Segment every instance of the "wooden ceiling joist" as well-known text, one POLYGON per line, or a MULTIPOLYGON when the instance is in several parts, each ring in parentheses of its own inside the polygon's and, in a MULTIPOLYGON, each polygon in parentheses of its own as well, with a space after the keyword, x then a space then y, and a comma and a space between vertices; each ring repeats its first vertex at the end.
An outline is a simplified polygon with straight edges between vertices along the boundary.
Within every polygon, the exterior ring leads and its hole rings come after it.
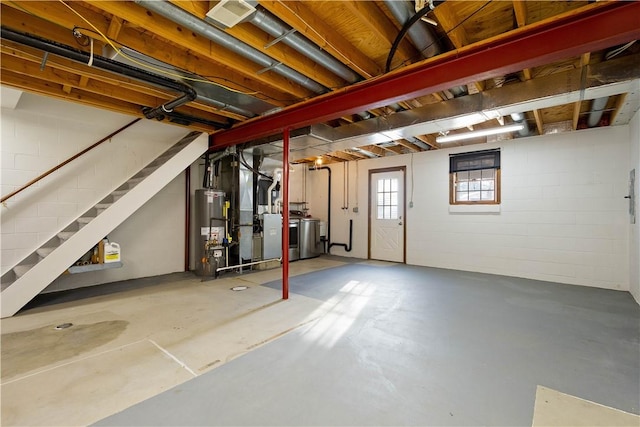
POLYGON ((310 91, 297 85, 286 78, 271 71, 261 72, 263 67, 250 61, 245 58, 185 29, 163 17, 148 11, 140 6, 129 2, 117 1, 104 1, 90 0, 86 2, 97 8, 113 15, 126 16, 129 23, 159 36, 168 42, 184 49, 193 51, 215 62, 223 64, 233 68, 238 72, 252 79, 259 80, 268 85, 299 98, 307 98, 313 95, 310 91))
MULTIPOLYGON (((380 37, 387 42, 390 48, 398 33, 398 29, 390 19, 383 13, 375 2, 369 1, 349 1, 344 3, 353 13, 360 17, 361 21, 380 37)), ((405 37, 399 45, 395 56, 403 62, 420 56, 418 52, 405 37)))
MULTIPOLYGON (((122 99, 128 99, 141 105, 154 106, 171 99, 175 94, 152 87, 130 79, 126 80, 120 80, 113 74, 83 65, 81 66, 73 61, 63 58, 50 56, 43 71, 40 69, 42 60, 37 49, 30 48, 5 41, 1 49, 5 68, 10 66, 15 71, 26 75, 39 76, 46 76, 53 82, 73 87, 86 88, 94 88, 93 92, 109 94, 115 91, 121 92, 122 99), (59 79, 67 79, 63 81, 59 79)), ((181 109, 189 108, 191 114, 198 114, 197 109, 208 112, 210 120, 223 124, 230 118, 239 120, 242 116, 195 102, 181 109)))
MULTIPOLYGON (((264 99, 277 106, 284 106, 294 101, 292 95, 236 73, 223 63, 217 65, 209 60, 209 51, 206 58, 198 57, 191 52, 165 42, 147 33, 129 28, 125 25, 121 30, 116 42, 137 51, 159 59, 167 63, 224 84, 232 89, 244 92, 248 91, 254 93, 256 97, 264 99), (216 74, 211 75, 214 69, 216 74)), ((20 2, 20 7, 23 11, 6 6, 2 2, 2 21, 15 21, 21 23, 21 31, 39 35, 47 39, 79 48, 71 33, 71 29, 78 23, 77 18, 61 8, 58 2, 20 2), (51 24, 58 21, 59 25, 51 24)), ((102 15, 74 3, 74 8, 78 11, 102 32, 107 31, 109 24, 108 20, 102 15)), ((102 43, 100 36, 95 33, 98 42, 102 43)))
MULTIPOLYGON (((329 88, 340 87, 344 86, 345 82, 337 76, 331 73, 310 59, 306 57, 284 43, 279 43, 269 46, 270 43, 274 38, 248 23, 244 23, 225 29, 225 32, 275 60, 292 68, 309 78, 329 88)), ((203 7, 202 2, 194 2, 174 1, 173 4, 199 18, 204 20, 207 12, 207 7, 203 7)))
POLYGON ((375 62, 363 54, 339 34, 328 24, 319 20, 315 14, 306 6, 305 2, 287 2, 276 0, 259 0, 260 5, 284 21, 298 32, 306 37, 357 73, 366 78, 374 77, 380 74, 382 70, 375 62))

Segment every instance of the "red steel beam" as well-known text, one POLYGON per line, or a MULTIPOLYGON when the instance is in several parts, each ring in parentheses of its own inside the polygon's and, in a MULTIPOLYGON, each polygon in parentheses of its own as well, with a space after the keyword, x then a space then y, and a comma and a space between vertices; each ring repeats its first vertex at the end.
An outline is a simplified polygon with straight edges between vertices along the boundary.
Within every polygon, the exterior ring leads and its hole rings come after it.
POLYGON ((290 137, 289 128, 285 128, 283 134, 283 169, 282 182, 283 202, 282 206, 283 210, 282 252, 283 265, 282 288, 282 299, 287 300, 289 297, 289 160, 289 143, 290 137))
POLYGON ((364 82, 332 92, 292 106, 270 115, 246 121, 230 129, 217 132, 212 135, 212 149, 218 149, 279 133, 286 127, 297 128, 334 119, 366 110, 378 108, 397 102, 426 95, 470 82, 484 80, 561 60, 635 40, 640 38, 640 1, 599 2, 539 23, 522 27, 491 39, 463 47, 364 82))

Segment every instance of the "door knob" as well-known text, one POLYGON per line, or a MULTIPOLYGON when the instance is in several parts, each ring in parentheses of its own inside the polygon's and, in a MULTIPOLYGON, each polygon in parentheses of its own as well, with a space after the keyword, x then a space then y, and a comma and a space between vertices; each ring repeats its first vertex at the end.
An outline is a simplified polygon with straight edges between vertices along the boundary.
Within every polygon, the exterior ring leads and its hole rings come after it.
POLYGON ((402 221, 401 223, 400 221, 398 225, 402 225, 402 221))

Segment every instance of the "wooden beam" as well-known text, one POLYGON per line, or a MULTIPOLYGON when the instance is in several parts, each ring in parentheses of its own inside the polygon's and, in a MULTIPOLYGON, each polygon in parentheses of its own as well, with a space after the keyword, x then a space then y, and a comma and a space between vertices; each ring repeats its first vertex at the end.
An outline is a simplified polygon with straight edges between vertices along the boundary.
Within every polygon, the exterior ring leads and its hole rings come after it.
MULTIPOLYGON (((277 106, 286 106, 297 100, 286 92, 278 90, 269 85, 242 75, 234 71, 228 66, 214 63, 205 58, 196 56, 188 51, 167 43, 145 32, 125 26, 121 30, 117 41, 151 57, 210 79, 236 90, 243 92, 253 92, 257 98, 264 99, 277 106)), ((75 26, 77 21, 64 7, 57 2, 44 2, 31 1, 20 3, 20 7, 25 9, 28 13, 9 7, 2 3, 2 24, 68 45, 75 46, 76 42, 69 30, 75 26)), ((89 9, 83 8, 78 3, 74 3, 74 7, 102 32, 107 31, 109 23, 103 15, 89 9)), ((17 5, 13 2, 6 4, 17 5)))
POLYGON ((534 109, 533 112, 535 119, 536 125, 538 132, 539 135, 543 135, 543 122, 541 114, 539 109, 534 109))
MULTIPOLYGON (((454 12, 455 2, 446 2, 441 4, 433 10, 434 15, 442 28, 446 32, 454 47, 458 49, 469 44, 469 38, 463 26, 460 25, 460 20, 456 13, 454 12)), ((484 91, 484 86, 483 82, 475 82, 473 83, 479 92, 484 91)))
MULTIPOLYGON (((519 27, 524 27, 527 23, 527 18, 528 18, 526 1, 516 0, 512 2, 516 19, 517 25, 519 27)), ((527 68, 523 70, 524 79, 529 81, 532 77, 531 69, 527 68)))
POLYGON ((138 105, 131 104, 118 99, 110 99, 103 95, 96 95, 78 90, 68 94, 64 92, 61 85, 43 80, 37 79, 30 76, 17 74, 10 70, 2 68, 1 78, 3 84, 28 92, 54 97, 60 99, 79 103, 113 111, 124 114, 143 117, 138 105))
POLYGON ((441 148, 440 143, 439 145, 436 141, 436 137, 432 135, 416 135, 415 138, 416 138, 432 147, 432 149, 437 149, 441 148))
MULTIPOLYGON (((345 85, 345 81, 287 45, 281 42, 267 48, 266 45, 270 42, 274 40, 274 38, 256 27, 248 23, 245 23, 223 30, 228 34, 243 42, 266 55, 267 55, 297 71, 309 78, 329 88, 338 88, 345 85)), ((207 8, 193 2, 171 1, 174 5, 204 20, 207 10, 207 8)))
MULTIPOLYGON (((123 91, 122 96, 126 99, 131 95, 139 94, 154 98, 154 104, 160 100, 169 100, 174 94, 122 77, 122 80, 113 74, 80 64, 64 58, 50 56, 47 62, 47 66, 44 71, 52 73, 50 77, 52 81, 61 76, 66 76, 67 80, 58 82, 81 88, 92 87, 96 90, 111 88, 116 88, 123 91), (91 82, 99 82, 103 85, 89 84, 91 82), (79 74, 79 80, 74 76, 79 74)), ((11 68, 18 73, 25 74, 33 73, 36 77, 41 72, 39 68, 41 60, 38 50, 4 40, 1 49, 3 55, 4 67, 11 68)), ((245 118, 237 114, 224 111, 214 107, 196 102, 191 102, 188 107, 181 108, 191 108, 198 109, 211 114, 210 119, 224 124, 228 118, 241 121, 245 118)), ((152 98, 143 98, 147 100, 152 98)))
MULTIPOLYGON (((98 80, 90 80, 85 87, 80 85, 81 78, 75 74, 50 67, 40 71, 38 64, 21 60, 2 53, 1 57, 3 69, 11 70, 12 74, 35 78, 41 80, 45 80, 50 83, 60 85, 64 93, 71 94, 72 89, 82 89, 86 93, 98 95, 103 95, 108 99, 118 99, 137 106, 140 111, 145 107, 154 107, 162 104, 172 98, 173 94, 167 93, 160 98, 133 91, 116 84, 108 84, 98 80)), ((180 107, 175 111, 193 116, 200 116, 224 126, 228 123, 227 118, 211 113, 205 114, 190 105, 180 107)))
MULTIPOLYGON (((573 115, 572 122, 572 129, 575 130, 577 129, 580 113, 582 105, 582 101, 581 100, 574 103, 573 115)), ((588 65, 590 60, 590 53, 586 53, 581 56, 580 63, 580 69, 588 65)))
POLYGON ((350 153, 348 153, 344 151, 336 151, 334 152, 328 153, 330 156, 339 158, 343 160, 350 161, 356 160, 359 158, 355 156, 354 156, 350 153))
POLYGON ((413 152, 418 152, 423 151, 421 148, 403 139, 400 139, 395 141, 398 144, 406 148, 407 148, 413 152))
POLYGON ((302 1, 288 2, 277 0, 259 0, 260 5, 284 21, 293 28, 353 70, 364 77, 369 78, 381 74, 382 70, 375 62, 362 53, 343 37, 331 26, 317 17, 302 1))
POLYGON ((349 150, 348 153, 356 158, 356 160, 361 159, 368 159, 369 157, 363 154, 353 150, 349 150))
MULTIPOLYGON (((358 17, 364 26, 366 26, 375 33, 391 47, 399 31, 392 21, 386 16, 374 1, 357 1, 348 1, 344 2, 345 6, 358 17)), ((397 48, 396 56, 402 61, 412 60, 414 61, 421 58, 419 53, 405 37, 397 48)))
POLYGON ((82 87, 86 87, 89 81, 89 77, 86 75, 81 75, 79 81, 79 86, 82 87))
POLYGON ((461 20, 454 11, 455 6, 455 2, 444 2, 434 9, 433 12, 436 19, 455 47, 458 48, 469 44, 469 39, 465 30, 462 25, 460 25, 461 20))
POLYGON ((117 16, 113 16, 111 19, 107 32, 107 37, 114 40, 118 38, 124 22, 121 18, 117 16))
POLYGON ((387 151, 391 152, 395 154, 404 154, 404 152, 401 146, 395 145, 383 145, 379 147, 387 151))
POLYGON ((259 73, 264 67, 250 61, 243 57, 222 47, 203 37, 196 34, 157 14, 151 12, 131 2, 89 0, 85 2, 112 15, 125 17, 129 23, 154 33, 158 36, 184 49, 190 50, 215 62, 229 66, 237 72, 270 85, 280 90, 301 98, 307 98, 313 96, 312 92, 292 82, 283 76, 270 71, 259 73))
POLYGON ((526 1, 518 0, 514 0, 512 2, 516 19, 517 25, 519 27, 525 26, 527 23, 527 18, 528 18, 526 1))
POLYGON ((611 126, 614 122, 621 109, 625 103, 628 93, 625 93, 618 95, 614 109, 611 114, 609 122, 611 126))
POLYGON ((362 150, 367 151, 380 157, 384 157, 386 153, 386 150, 382 149, 382 148, 375 145, 367 145, 363 146, 357 147, 362 150))

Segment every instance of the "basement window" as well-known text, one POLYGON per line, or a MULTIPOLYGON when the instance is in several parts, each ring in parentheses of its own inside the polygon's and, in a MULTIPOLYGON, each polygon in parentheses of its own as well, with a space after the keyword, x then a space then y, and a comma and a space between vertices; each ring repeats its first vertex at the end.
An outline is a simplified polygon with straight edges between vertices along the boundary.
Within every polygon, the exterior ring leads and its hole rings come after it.
POLYGON ((450 155, 450 205, 500 204, 500 150, 485 150, 475 152, 450 155))

